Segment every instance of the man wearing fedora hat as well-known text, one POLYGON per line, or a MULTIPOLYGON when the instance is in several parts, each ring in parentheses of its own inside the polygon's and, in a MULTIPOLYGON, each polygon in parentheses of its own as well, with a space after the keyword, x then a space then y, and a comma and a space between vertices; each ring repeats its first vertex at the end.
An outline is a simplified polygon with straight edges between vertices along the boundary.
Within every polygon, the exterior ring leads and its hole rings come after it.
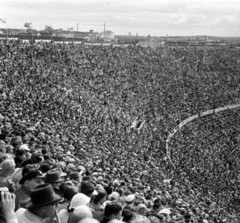
POLYGON ((19 181, 19 183, 21 186, 21 188, 20 188, 15 191, 16 199, 16 203, 15 210, 16 210, 21 207, 24 208, 25 208, 27 204, 30 200, 30 193, 33 188, 43 183, 42 179, 42 175, 41 172, 35 169, 29 169, 22 177, 19 181))
POLYGON ((59 220, 58 216, 56 213, 57 204, 62 198, 62 197, 56 194, 50 184, 43 184, 38 186, 31 190, 30 196, 32 201, 28 204, 27 209, 21 208, 16 212, 16 213, 19 223, 45 223, 44 219, 47 218, 52 218, 56 217, 58 221, 59 220))
POLYGON ((78 188, 80 185, 80 177, 78 172, 72 172, 69 174, 69 178, 71 179, 69 179, 73 184, 75 186, 78 188))
POLYGON ((58 189, 61 183, 62 181, 63 183, 63 180, 61 176, 61 171, 58 169, 52 169, 50 170, 46 173, 44 178, 43 179, 45 183, 47 183, 51 184, 53 188, 57 188, 58 189))

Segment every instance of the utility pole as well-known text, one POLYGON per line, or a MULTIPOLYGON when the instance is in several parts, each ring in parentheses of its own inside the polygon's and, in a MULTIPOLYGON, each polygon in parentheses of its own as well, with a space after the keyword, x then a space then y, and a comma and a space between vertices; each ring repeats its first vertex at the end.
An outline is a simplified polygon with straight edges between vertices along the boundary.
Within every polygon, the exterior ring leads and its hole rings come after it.
POLYGON ((78 31, 78 22, 77 24, 77 33, 78 31))

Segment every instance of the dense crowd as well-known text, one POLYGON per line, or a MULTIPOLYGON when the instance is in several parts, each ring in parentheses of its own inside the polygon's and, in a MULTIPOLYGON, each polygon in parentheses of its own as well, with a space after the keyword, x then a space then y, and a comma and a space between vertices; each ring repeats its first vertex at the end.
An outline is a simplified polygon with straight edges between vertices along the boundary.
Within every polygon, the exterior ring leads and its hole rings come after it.
POLYGON ((105 46, 97 45, 44 43, 30 44, 14 40, 9 41, 1 40, 0 57, 0 152, 1 158, 0 187, 7 187, 11 193, 9 197, 3 197, 15 212, 9 212, 11 216, 6 216, 4 204, 1 222, 15 222, 48 222, 111 222, 115 221, 156 223, 169 222, 237 222, 238 188, 237 150, 238 146, 238 112, 230 111, 201 118, 189 124, 176 134, 171 143, 171 156, 176 168, 172 168, 166 155, 165 141, 172 129, 189 116, 211 109, 231 104, 239 103, 239 91, 240 51, 233 49, 199 48, 175 48, 165 47, 154 49, 137 46, 105 46), (231 203, 235 206, 226 208, 231 203))

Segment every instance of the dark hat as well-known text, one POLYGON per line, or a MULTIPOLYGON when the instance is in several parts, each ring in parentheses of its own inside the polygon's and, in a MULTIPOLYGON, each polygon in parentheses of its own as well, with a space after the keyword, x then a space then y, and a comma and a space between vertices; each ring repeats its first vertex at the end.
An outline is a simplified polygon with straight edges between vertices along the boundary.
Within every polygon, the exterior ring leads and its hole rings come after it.
POLYGON ((45 164, 42 164, 40 168, 38 169, 42 172, 45 173, 49 171, 50 169, 49 165, 45 164))
POLYGON ((30 169, 30 170, 26 172, 24 176, 19 180, 19 184, 24 184, 25 181, 28 180, 36 178, 39 179, 43 178, 41 172, 37 170, 33 169, 30 169))
POLYGON ((54 183, 61 182, 64 180, 61 178, 61 174, 59 170, 57 169, 52 169, 48 171, 45 176, 43 180, 47 183, 54 183))
POLYGON ((30 196, 31 198, 31 202, 27 205, 27 209, 32 209, 56 203, 62 199, 62 197, 61 196, 56 194, 50 184, 41 184, 43 185, 38 185, 38 186, 31 190, 30 196))
POLYGON ((71 179, 79 179, 80 177, 79 178, 79 173, 77 172, 71 172, 69 176, 71 181, 71 179))

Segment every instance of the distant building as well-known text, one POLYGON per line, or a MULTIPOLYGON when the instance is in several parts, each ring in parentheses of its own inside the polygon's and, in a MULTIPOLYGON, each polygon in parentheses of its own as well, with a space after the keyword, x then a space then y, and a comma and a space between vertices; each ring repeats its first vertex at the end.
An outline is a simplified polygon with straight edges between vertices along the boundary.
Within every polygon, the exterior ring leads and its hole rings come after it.
POLYGON ((49 31, 44 30, 40 30, 38 33, 43 37, 46 36, 44 37, 49 36, 50 36, 50 35, 49 31))
POLYGON ((108 42, 115 39, 115 33, 109 30, 105 30, 107 31, 103 31, 103 32, 99 34, 99 38, 105 40, 103 41, 108 42))
POLYGON ((57 29, 59 30, 53 30, 53 34, 57 37, 72 38, 74 37, 74 33, 70 31, 65 31, 61 29, 57 29))
POLYGON ((82 32, 78 31, 80 32, 74 32, 74 36, 77 38, 85 38, 89 36, 89 32, 82 32))

